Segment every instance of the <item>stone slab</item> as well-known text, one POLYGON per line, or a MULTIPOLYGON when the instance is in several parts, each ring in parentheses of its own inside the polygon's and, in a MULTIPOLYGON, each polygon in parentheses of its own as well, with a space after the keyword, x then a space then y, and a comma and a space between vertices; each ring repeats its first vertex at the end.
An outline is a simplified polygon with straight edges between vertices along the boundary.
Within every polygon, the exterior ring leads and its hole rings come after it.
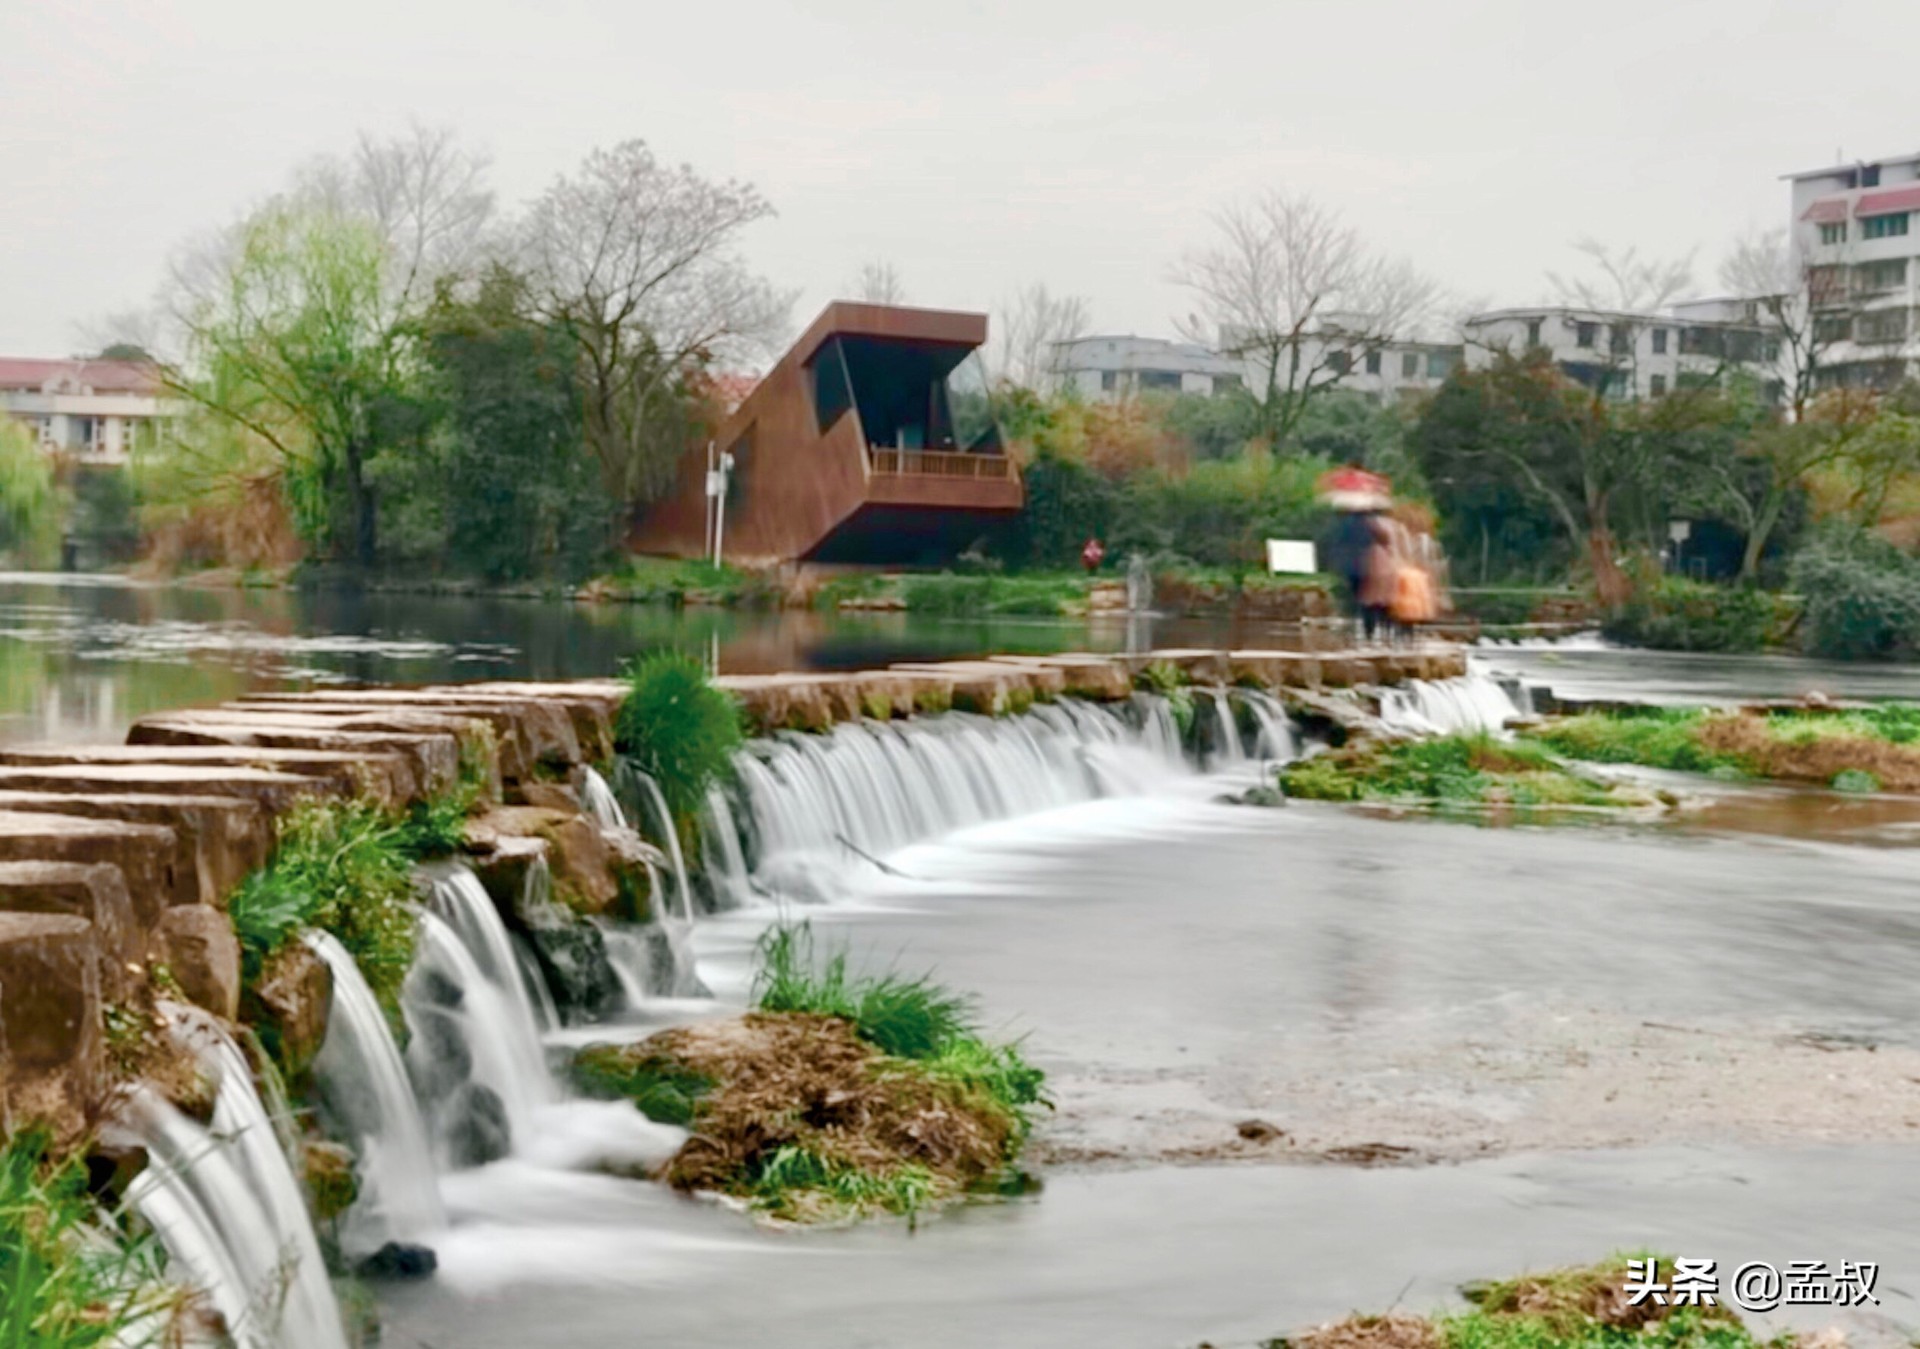
POLYGON ((6 1028, 9 1073, 0 1083, 13 1127, 45 1121, 60 1139, 74 1139, 84 1129, 103 1082, 102 1006, 99 982, 100 946, 92 923, 76 915, 0 912, 0 1021, 6 1028))
POLYGON ((123 873, 135 920, 143 931, 151 931, 162 911, 172 902, 175 890, 174 865, 179 843, 171 829, 110 819, 94 819, 56 814, 0 811, 0 861, 54 861, 111 865, 123 873))
POLYGON ((158 825, 172 829, 178 841, 174 902, 224 906, 227 895, 248 873, 267 864, 275 837, 273 817, 255 801, 235 797, 125 793, 111 794, 0 790, 0 810, 63 814, 158 825))
POLYGON ((122 871, 114 865, 72 862, 14 861, 0 863, 0 912, 67 915, 84 919, 93 926, 99 958, 99 984, 102 996, 109 1001, 119 1000, 130 988, 149 957, 147 929, 138 922, 122 871))

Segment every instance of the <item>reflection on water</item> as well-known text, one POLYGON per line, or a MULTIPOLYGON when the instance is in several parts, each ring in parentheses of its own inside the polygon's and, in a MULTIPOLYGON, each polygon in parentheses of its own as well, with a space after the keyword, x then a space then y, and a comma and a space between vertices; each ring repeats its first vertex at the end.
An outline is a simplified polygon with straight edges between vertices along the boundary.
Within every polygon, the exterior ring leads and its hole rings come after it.
POLYGON ((254 690, 336 683, 418 683, 461 679, 594 677, 614 674, 637 653, 668 646, 716 657, 723 672, 858 667, 916 658, 1122 647, 1129 638, 1124 624, 1018 619, 968 622, 884 614, 752 613, 547 600, 326 592, 209 590, 133 584, 117 578, 0 574, 0 740, 117 740, 131 721, 148 712, 227 699, 254 690))

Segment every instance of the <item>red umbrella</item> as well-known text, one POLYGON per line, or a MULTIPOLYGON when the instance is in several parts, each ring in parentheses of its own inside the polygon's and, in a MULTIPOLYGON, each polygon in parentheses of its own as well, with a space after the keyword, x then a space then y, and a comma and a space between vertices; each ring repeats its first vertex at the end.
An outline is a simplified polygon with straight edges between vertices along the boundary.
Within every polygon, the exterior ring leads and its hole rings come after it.
POLYGON ((1317 493, 1325 503, 1336 510, 1349 511, 1364 511, 1384 509, 1391 501, 1391 482, 1386 477, 1349 464, 1322 474, 1316 485, 1317 493))

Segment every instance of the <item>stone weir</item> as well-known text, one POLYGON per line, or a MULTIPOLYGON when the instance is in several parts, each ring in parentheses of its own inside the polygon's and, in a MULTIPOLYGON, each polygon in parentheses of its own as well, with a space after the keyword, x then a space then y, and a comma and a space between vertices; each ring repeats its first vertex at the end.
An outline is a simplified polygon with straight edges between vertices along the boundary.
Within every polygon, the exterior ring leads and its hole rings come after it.
MULTIPOLYGON (((120 746, 0 745, 0 1135, 29 1120, 48 1120, 63 1135, 78 1135, 91 1121, 112 1079, 104 1013, 163 962, 179 992, 225 1020, 240 1016, 240 956, 224 905, 235 885, 270 859, 277 817, 303 798, 365 794, 396 808, 423 799, 454 783, 465 751, 491 754, 493 780, 486 813, 468 823, 468 851, 503 909, 514 902, 505 892, 537 855, 577 877, 589 904, 624 892, 613 872, 659 858, 626 856, 589 818, 569 783, 583 766, 609 761, 624 683, 603 680, 556 683, 492 682, 421 688, 336 689, 254 695, 224 705, 144 716, 120 746)), ((910 664, 860 672, 721 677, 757 730, 823 730, 841 720, 960 710, 999 716, 1054 697, 1124 700, 1142 683, 1258 686, 1280 693, 1453 677, 1466 672, 1460 648, 1425 646, 1336 652, 1169 650, 1126 656, 1069 654, 910 664)), ((326 1006, 324 988, 305 999, 326 1006)))

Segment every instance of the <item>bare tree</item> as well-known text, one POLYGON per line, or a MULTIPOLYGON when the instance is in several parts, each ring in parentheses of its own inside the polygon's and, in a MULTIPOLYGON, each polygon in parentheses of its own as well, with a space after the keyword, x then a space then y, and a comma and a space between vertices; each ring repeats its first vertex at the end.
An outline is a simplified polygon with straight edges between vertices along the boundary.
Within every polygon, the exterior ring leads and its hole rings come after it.
POLYGON ((1035 282, 1005 298, 996 319, 997 335, 993 345, 994 382, 1043 392, 1059 380, 1062 346, 1085 336, 1090 324, 1090 306, 1083 296, 1053 294, 1044 283, 1035 282))
POLYGON ((862 266, 856 277, 849 285, 849 292, 853 298, 865 303, 888 305, 897 305, 906 303, 905 289, 897 269, 891 262, 868 262, 862 266))
POLYGON ((1778 343, 1788 402, 1795 420, 1803 419, 1815 394, 1827 351, 1850 334, 1852 314, 1848 272, 1844 259, 1810 267, 1795 251, 1787 229, 1757 230, 1735 241, 1719 268, 1721 283, 1748 303, 1768 335, 1778 343))
POLYGON ((1658 314, 1693 289, 1693 256, 1664 260, 1643 257, 1632 246, 1618 252, 1589 237, 1572 246, 1589 261, 1589 269, 1582 274, 1547 272, 1547 279, 1559 303, 1605 317, 1607 324, 1607 343, 1592 350, 1591 363, 1598 371, 1597 377, 1584 381, 1596 399, 1618 392, 1622 384, 1630 395, 1638 391, 1638 358, 1641 330, 1652 325, 1658 314))
POLYGON ((441 280, 471 275, 494 242, 489 235, 495 209, 494 193, 484 184, 489 165, 485 157, 461 146, 452 130, 415 125, 406 133, 382 140, 362 131, 351 155, 315 160, 298 175, 293 195, 303 206, 369 222, 385 243, 384 304, 395 317, 411 315, 425 306, 441 280))
POLYGON ((664 399, 683 377, 716 361, 763 351, 783 330, 792 301, 749 270, 736 250, 744 229, 774 212, 757 190, 738 181, 709 181, 688 165, 663 166, 643 141, 633 140, 591 153, 574 175, 561 177, 530 207, 520 231, 521 254, 539 310, 571 332, 582 348, 585 432, 612 493, 628 504, 645 500, 666 484, 681 448, 671 435, 652 436, 664 399))
POLYGON ((1248 364, 1251 389, 1260 406, 1259 430, 1272 446, 1279 446, 1293 433, 1312 398, 1338 385, 1367 355, 1406 335, 1429 315, 1438 297, 1437 286, 1409 263, 1377 254, 1333 211, 1305 195, 1275 192, 1225 208, 1213 216, 1216 238, 1210 246, 1190 252, 1172 271, 1172 280, 1192 291, 1197 308, 1179 325, 1184 336, 1248 364))
POLYGON ((1548 272, 1548 280, 1563 304, 1601 311, 1636 313, 1656 311, 1683 297, 1693 286, 1693 255, 1671 260, 1643 259, 1634 247, 1617 252, 1590 238, 1577 242, 1573 248, 1591 261, 1593 272, 1586 276, 1548 272))

